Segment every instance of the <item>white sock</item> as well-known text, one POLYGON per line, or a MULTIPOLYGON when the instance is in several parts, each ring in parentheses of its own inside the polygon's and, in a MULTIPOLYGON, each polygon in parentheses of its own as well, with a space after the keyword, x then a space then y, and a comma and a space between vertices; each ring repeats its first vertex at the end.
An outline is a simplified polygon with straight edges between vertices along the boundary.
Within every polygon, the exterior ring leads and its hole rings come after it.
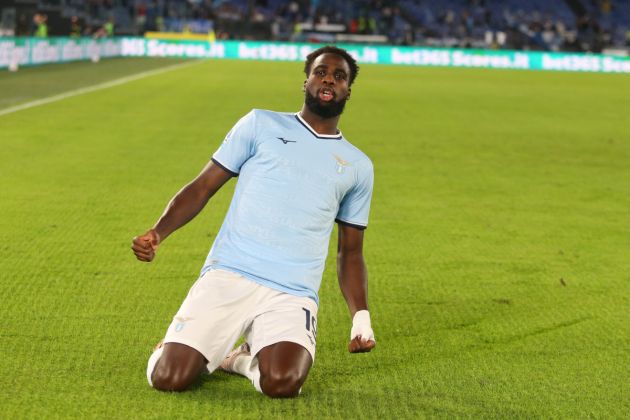
POLYGON ((258 361, 257 357, 248 355, 242 355, 236 358, 234 362, 233 368, 235 372, 239 374, 248 378, 252 383, 257 391, 262 392, 260 384, 260 373, 258 365, 258 361))
POLYGON ((147 377, 148 383, 152 386, 153 386, 152 381, 152 375, 155 367, 162 354, 163 350, 163 347, 159 348, 153 352, 148 361, 147 370, 146 375, 147 373, 147 377))

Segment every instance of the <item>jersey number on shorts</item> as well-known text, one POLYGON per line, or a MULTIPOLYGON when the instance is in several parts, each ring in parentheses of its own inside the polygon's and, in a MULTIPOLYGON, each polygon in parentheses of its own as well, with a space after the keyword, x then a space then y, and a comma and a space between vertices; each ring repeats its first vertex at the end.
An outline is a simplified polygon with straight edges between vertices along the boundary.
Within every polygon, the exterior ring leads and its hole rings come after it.
POLYGON ((312 317, 310 310, 306 309, 307 308, 302 308, 305 312, 306 319, 306 323, 305 327, 307 331, 311 331, 316 340, 317 331, 316 330, 316 319, 313 315, 312 317), (312 330, 311 328, 312 325, 312 330))

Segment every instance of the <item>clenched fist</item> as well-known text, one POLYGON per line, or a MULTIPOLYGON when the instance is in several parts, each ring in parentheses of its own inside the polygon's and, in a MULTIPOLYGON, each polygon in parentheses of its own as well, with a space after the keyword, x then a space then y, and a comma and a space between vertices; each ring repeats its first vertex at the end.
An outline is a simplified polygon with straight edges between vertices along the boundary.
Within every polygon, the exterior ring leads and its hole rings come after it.
POLYGON ((355 313, 353 320, 353 324, 350 337, 351 340, 348 346, 348 351, 352 353, 358 353, 369 352, 374 348, 376 344, 373 331, 371 326, 370 313, 366 310, 362 310, 355 313))
POLYGON ((133 238, 131 249, 132 249, 138 260, 146 262, 150 262, 154 259, 156 251, 158 247, 160 242, 160 238, 158 234, 154 229, 151 229, 144 234, 133 238))

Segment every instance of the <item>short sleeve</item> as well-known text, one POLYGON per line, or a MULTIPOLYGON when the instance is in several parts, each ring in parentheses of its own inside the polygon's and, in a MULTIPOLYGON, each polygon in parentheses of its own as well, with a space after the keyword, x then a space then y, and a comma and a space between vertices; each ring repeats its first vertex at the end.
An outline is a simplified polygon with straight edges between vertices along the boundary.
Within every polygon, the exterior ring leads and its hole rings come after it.
POLYGON ((368 161, 368 165, 363 165, 359 172, 357 182, 347 193, 342 200, 336 219, 336 222, 354 227, 358 229, 364 229, 367 227, 374 181, 374 173, 372 164, 368 161))
POLYGON ((240 119, 236 124, 229 132, 221 145, 212 157, 212 161, 234 176, 239 175, 242 165, 254 154, 255 146, 255 111, 252 111, 240 119))

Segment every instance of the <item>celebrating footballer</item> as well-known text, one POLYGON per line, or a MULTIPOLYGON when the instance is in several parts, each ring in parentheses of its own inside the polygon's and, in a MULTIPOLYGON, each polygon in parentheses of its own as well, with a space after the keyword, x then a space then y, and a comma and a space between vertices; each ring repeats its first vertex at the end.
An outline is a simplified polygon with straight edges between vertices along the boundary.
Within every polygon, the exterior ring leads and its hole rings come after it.
POLYGON ((339 284, 352 318, 348 350, 353 353, 368 352, 375 347, 367 299, 367 272, 362 250, 373 187, 373 166, 368 157, 346 140, 337 127, 358 72, 357 61, 343 49, 328 46, 317 49, 308 55, 305 63, 304 104, 298 113, 283 113, 254 109, 237 122, 201 173, 174 196, 153 228, 133 239, 132 249, 138 260, 151 262, 159 246, 169 235, 195 217, 219 189, 233 177, 239 177, 231 204, 197 280, 193 285, 161 341, 149 359, 146 377, 153 388, 166 391, 185 391, 201 374, 219 369, 247 377, 258 391, 270 397, 294 397, 299 394, 315 358, 319 290, 334 222, 339 224, 337 266, 339 284), (243 335, 246 343, 233 348, 243 335))

